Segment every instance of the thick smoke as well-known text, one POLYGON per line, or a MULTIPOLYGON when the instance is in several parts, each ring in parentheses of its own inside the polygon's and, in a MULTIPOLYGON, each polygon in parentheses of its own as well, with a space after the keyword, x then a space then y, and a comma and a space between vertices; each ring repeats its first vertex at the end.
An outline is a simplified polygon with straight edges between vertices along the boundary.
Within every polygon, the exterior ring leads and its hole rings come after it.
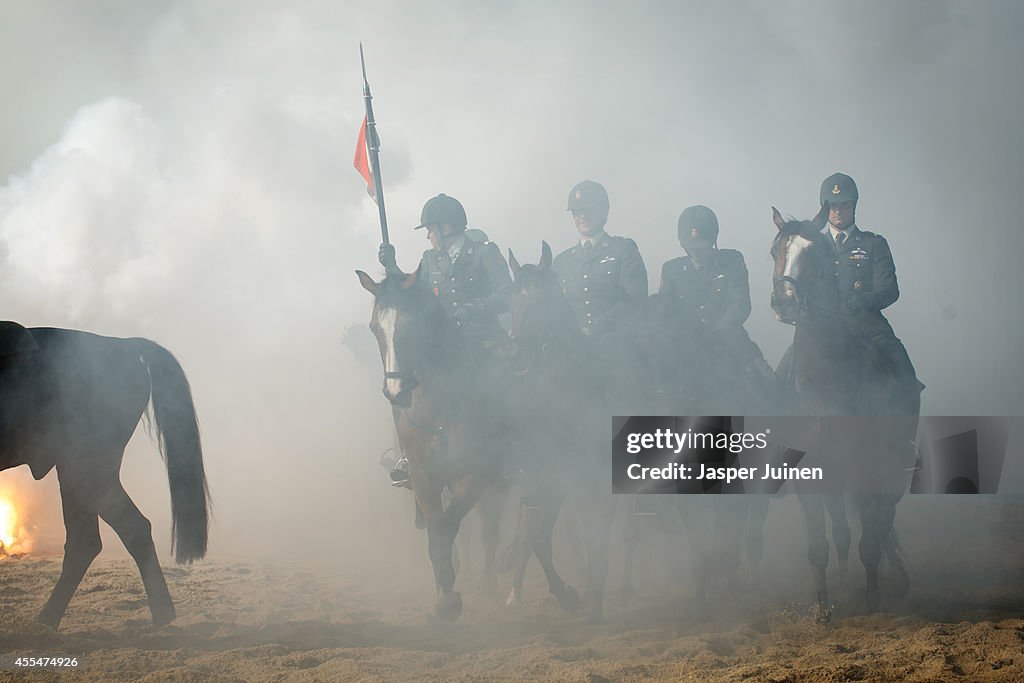
MULTIPOLYGON (((341 341, 346 329, 366 322, 371 302, 351 271, 376 268, 376 212, 350 162, 362 109, 357 43, 364 40, 383 144, 383 170, 391 227, 402 267, 413 268, 426 242, 413 230, 423 200, 441 191, 462 199, 474 225, 527 261, 535 261, 544 238, 558 251, 575 241, 564 203, 569 186, 585 177, 603 182, 611 194, 610 232, 636 238, 656 290, 661 264, 679 253, 674 222, 684 206, 710 205, 721 219, 721 245, 745 252, 755 308, 747 329, 774 363, 788 344, 792 330, 775 322, 768 307, 771 205, 802 218, 815 213, 819 181, 837 169, 855 176, 862 194, 857 223, 887 235, 896 259, 904 295, 888 314, 928 386, 924 410, 940 414, 1019 414, 1023 412, 1019 256, 1024 246, 1013 202, 1024 182, 1016 68, 1024 56, 1017 34, 1024 12, 1017 3, 638 3, 584 2, 514 5, 307 2, 299 4, 197 2, 34 4, 10 8, 0 27, 0 88, 9 104, 0 117, 0 302, 4 318, 156 340, 178 356, 194 386, 215 502, 214 552, 372 554, 356 532, 370 518, 386 519, 371 535, 392 538, 430 581, 424 542, 411 532, 412 504, 406 493, 389 491, 376 459, 392 440, 376 357, 363 364, 341 341)), ((153 521, 165 557, 169 510, 160 460, 140 430, 125 459, 125 484, 153 521)))

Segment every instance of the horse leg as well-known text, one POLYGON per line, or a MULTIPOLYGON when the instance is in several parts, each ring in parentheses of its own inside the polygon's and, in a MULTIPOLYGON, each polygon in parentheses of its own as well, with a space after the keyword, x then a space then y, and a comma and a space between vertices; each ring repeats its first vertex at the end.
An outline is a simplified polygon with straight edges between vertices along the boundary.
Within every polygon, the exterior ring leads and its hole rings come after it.
POLYGON ((715 556, 715 567, 725 578, 729 592, 735 594, 738 589, 739 548, 743 534, 743 528, 747 510, 746 495, 725 495, 712 498, 715 513, 714 528, 714 540, 717 546, 715 556))
POLYGON ((746 553, 750 570, 751 584, 755 589, 759 589, 761 584, 760 565, 763 554, 763 531, 770 503, 770 497, 766 495, 750 495, 746 543, 746 553))
POLYGON ((477 506, 478 515, 481 523, 481 539, 484 550, 484 564, 482 582, 483 589, 489 593, 494 593, 497 588, 496 558, 499 542, 501 515, 503 511, 507 496, 507 487, 489 487, 482 496, 477 506))
POLYGON ((569 612, 574 612, 579 606, 579 596, 574 589, 566 585, 554 567, 552 539, 554 527, 558 517, 561 506, 561 501, 557 496, 549 495, 544 502, 537 510, 538 522, 536 532, 533 538, 533 550, 545 574, 551 594, 557 599, 561 608, 569 612))
POLYGON ((574 562, 577 586, 587 586, 587 564, 583 525, 580 509, 579 496, 570 499, 568 505, 563 505, 561 518, 566 529, 566 534, 574 562))
POLYGON ((862 532, 859 547, 860 558, 865 568, 867 582, 865 598, 868 611, 873 613, 879 609, 881 602, 881 593, 879 585, 879 563, 881 558, 883 541, 891 532, 895 505, 887 505, 887 496, 873 495, 859 497, 859 509, 862 532))
POLYGON ((887 579, 893 595, 896 600, 904 599, 909 591, 910 585, 910 577, 905 565, 902 549, 894 525, 895 509, 900 497, 892 496, 886 496, 885 501, 887 506, 883 520, 887 519, 889 531, 882 536, 882 551, 887 562, 888 574, 887 579))
POLYGON ((583 521, 587 562, 587 583, 584 598, 586 605, 588 620, 594 623, 603 621, 603 606, 604 588, 608 572, 608 546, 611 527, 617 503, 613 497, 598 494, 587 505, 591 513, 583 515, 583 521))
POLYGON ((540 508, 531 501, 524 500, 520 506, 519 517, 512 545, 508 552, 508 558, 507 563, 512 572, 512 588, 505 604, 509 607, 522 600, 523 584, 526 569, 533 550, 533 534, 534 517, 540 508))
POLYGON ((620 595, 624 601, 630 601, 634 595, 634 588, 632 578, 634 557, 640 538, 640 526, 638 516, 627 506, 623 526, 624 558, 624 572, 620 590, 620 595))
MULTIPOLYGON (((92 497, 80 483, 71 483, 71 479, 59 475, 64 523, 66 530, 66 541, 61 574, 47 602, 38 617, 38 621, 54 629, 58 627, 69 603, 92 561, 98 556, 102 547, 98 523, 98 517, 92 497)), ((64 474, 59 468, 58 475, 64 474)))
POLYGON ((798 498, 804 513, 805 524, 808 540, 808 559, 811 566, 815 583, 816 595, 816 608, 815 621, 821 625, 830 622, 832 608, 829 602, 827 587, 826 571, 829 559, 829 551, 825 528, 825 509, 822 495, 812 494, 799 494, 798 498))
POLYGON ((684 523, 687 537, 689 562, 694 584, 695 614, 698 621, 706 621, 709 617, 707 602, 707 585, 710 572, 711 547, 713 538, 712 525, 713 520, 709 506, 711 502, 702 496, 681 495, 678 501, 679 510, 684 523))
POLYGON ((162 571, 160 567, 152 536, 151 523, 139 510, 125 491, 120 481, 115 480, 107 488, 98 501, 98 512, 103 519, 117 534, 136 563, 142 578, 154 625, 158 627, 170 623, 176 615, 172 600, 162 571))
POLYGON ((838 592, 841 600, 848 596, 848 575, 849 553, 852 540, 852 533, 846 507, 846 499, 844 495, 843 494, 824 496, 824 504, 831 520, 832 541, 836 551, 839 579, 839 585, 838 592))
POLYGON ((462 609, 461 595, 454 590, 455 572, 452 558, 454 543, 462 519, 475 505, 479 499, 481 491, 477 477, 469 475, 452 486, 453 495, 452 499, 446 508, 432 520, 428 519, 428 546, 439 594, 435 608, 437 616, 444 621, 453 621, 461 615, 462 609))

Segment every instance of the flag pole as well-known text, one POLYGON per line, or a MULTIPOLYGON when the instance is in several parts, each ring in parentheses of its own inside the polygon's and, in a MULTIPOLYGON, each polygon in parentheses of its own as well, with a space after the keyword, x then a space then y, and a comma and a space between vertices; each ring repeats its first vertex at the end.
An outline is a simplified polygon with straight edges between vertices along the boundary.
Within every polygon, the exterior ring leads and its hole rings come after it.
POLYGON ((363 90, 367 127, 367 137, 366 141, 369 155, 371 174, 374 182, 375 198, 378 209, 382 240, 386 244, 389 240, 382 180, 380 170, 379 149, 380 145, 372 109, 372 97, 366 74, 365 62, 362 43, 360 41, 360 57, 363 80, 363 90))

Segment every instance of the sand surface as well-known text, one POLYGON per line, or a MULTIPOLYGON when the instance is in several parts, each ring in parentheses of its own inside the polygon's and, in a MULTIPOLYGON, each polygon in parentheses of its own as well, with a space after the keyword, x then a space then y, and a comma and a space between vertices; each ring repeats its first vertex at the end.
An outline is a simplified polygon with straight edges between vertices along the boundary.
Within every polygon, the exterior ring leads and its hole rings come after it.
MULTIPOLYGON (((85 667, 64 677, 85 681, 159 681, 510 680, 629 681, 657 679, 728 681, 906 680, 911 681, 1024 681, 1024 592, 1021 588, 1020 523, 994 523, 995 552, 986 544, 985 562, 945 561, 943 549, 905 542, 916 582, 908 599, 870 616, 861 610, 854 552, 851 597, 838 606, 832 625, 818 627, 811 619, 806 573, 772 574, 769 553, 762 591, 728 596, 716 585, 711 620, 696 620, 688 586, 638 582, 638 595, 630 602, 609 596, 606 623, 593 626, 560 611, 535 570, 530 572, 525 602, 510 608, 503 604, 509 577, 500 577, 498 590, 483 590, 471 577, 459 576, 466 612, 456 624, 440 623, 432 615, 432 591, 424 552, 422 581, 394 581, 328 563, 303 562, 293 558, 270 561, 217 559, 186 567, 165 567, 180 618, 170 626, 152 628, 141 581, 130 559, 98 559, 86 577, 58 634, 32 620, 59 574, 59 557, 39 556, 0 560, 0 653, 34 656, 77 653, 85 667)), ((57 673, 0 671, 0 680, 57 680, 57 673)))

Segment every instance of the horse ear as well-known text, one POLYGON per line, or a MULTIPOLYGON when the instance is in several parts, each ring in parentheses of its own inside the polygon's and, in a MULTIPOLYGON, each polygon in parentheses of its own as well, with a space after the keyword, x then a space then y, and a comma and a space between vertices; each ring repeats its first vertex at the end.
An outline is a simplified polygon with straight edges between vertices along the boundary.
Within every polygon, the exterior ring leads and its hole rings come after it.
POLYGON ((372 294, 376 296, 376 291, 379 283, 375 282, 367 273, 361 270, 356 270, 355 272, 363 288, 372 294))
POLYGON ((418 268, 405 278, 401 285, 402 289, 408 289, 416 283, 419 271, 418 268))
POLYGON ((509 260, 509 264, 513 277, 514 278, 518 277, 519 271, 521 270, 521 266, 515 257, 511 249, 509 249, 508 252, 509 260))
POLYGON ((772 209, 773 214, 772 218, 774 223, 777 227, 777 229, 781 231, 785 224, 785 221, 780 213, 777 208, 773 206, 772 209))
POLYGON ((829 211, 829 203, 824 203, 821 207, 816 216, 812 219, 812 223, 817 230, 822 229, 826 223, 829 211))
POLYGON ((549 270, 551 268, 553 260, 551 248, 546 241, 542 241, 542 253, 540 263, 540 267, 545 270, 549 270))

